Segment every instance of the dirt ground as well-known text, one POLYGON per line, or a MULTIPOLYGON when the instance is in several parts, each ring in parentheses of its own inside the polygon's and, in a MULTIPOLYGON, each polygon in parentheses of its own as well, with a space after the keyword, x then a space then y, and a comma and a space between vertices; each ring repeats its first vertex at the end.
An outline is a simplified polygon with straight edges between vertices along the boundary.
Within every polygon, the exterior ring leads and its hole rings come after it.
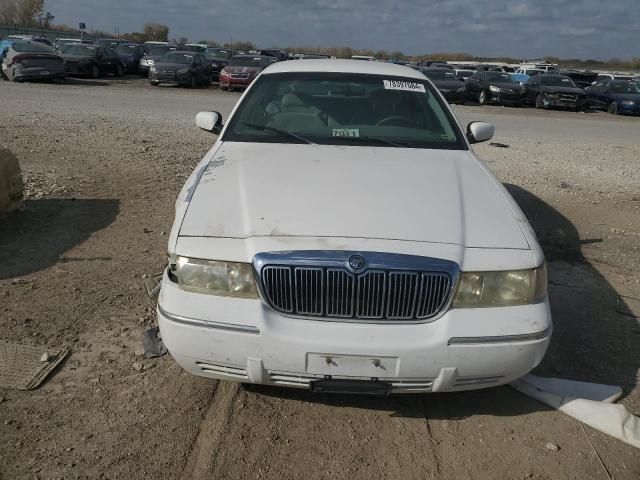
MULTIPOLYGON (((140 80, 77 82, 70 85, 0 84, 0 146, 10 148, 20 159, 29 195, 24 210, 0 221, 0 338, 43 347, 70 347, 71 355, 40 388, 33 391, 0 390, 0 479, 40 478, 180 479, 493 478, 516 479, 639 479, 640 457, 638 450, 599 433, 504 386, 481 391, 379 398, 313 395, 307 392, 210 381, 185 374, 168 355, 151 361, 137 356, 142 331, 156 322, 143 286, 143 276, 160 272, 166 260, 166 242, 173 218, 173 202, 183 182, 214 139, 194 126, 193 119, 199 109, 219 109, 226 117, 239 95, 211 89, 152 88, 140 80), (140 371, 133 368, 134 361, 145 365, 140 371)), ((461 119, 487 119, 497 124, 496 142, 507 146, 478 145, 477 151, 508 187, 527 214, 545 249, 550 270, 550 292, 555 331, 549 352, 536 374, 620 385, 624 390, 623 405, 640 415, 640 325, 637 318, 617 312, 618 296, 640 299, 640 118, 614 118, 602 113, 541 112, 530 109, 466 106, 455 108, 461 119)))

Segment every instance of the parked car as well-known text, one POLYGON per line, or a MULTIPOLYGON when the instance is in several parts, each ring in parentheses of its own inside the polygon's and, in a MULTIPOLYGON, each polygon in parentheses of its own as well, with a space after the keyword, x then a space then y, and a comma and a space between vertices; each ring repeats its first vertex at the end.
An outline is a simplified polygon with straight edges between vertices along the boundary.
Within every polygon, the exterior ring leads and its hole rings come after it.
POLYGON ((466 90, 464 84, 459 80, 454 71, 448 68, 428 67, 421 67, 420 70, 423 74, 433 82, 436 87, 449 103, 464 103, 466 90))
POLYGON ((522 87, 514 81, 509 73, 489 71, 479 71, 467 79, 465 83, 466 94, 465 95, 467 99, 476 101, 482 105, 489 103, 493 103, 503 105, 522 106, 522 87))
POLYGON ((532 76, 523 86, 523 99, 525 104, 535 105, 536 108, 569 108, 575 110, 579 110, 585 108, 585 93, 583 89, 577 87, 570 77, 550 73, 532 76))
POLYGON ((229 60, 233 55, 233 51, 229 49, 213 48, 209 48, 205 55, 206 59, 209 64, 212 80, 216 82, 219 81, 219 75, 221 70, 228 64, 229 60))
POLYGON ((420 72, 388 63, 339 60, 279 62, 260 73, 223 127, 221 113, 199 112, 195 124, 219 137, 189 178, 177 199, 175 220, 169 239, 169 267, 164 271, 157 311, 162 340, 175 360, 190 373, 215 379, 309 389, 315 392, 379 394, 456 391, 485 388, 511 382, 538 366, 549 344, 552 326, 543 253, 522 211, 503 186, 473 152, 471 144, 491 139, 494 129, 490 124, 472 121, 464 132, 432 84, 420 72))
POLYGON ((545 74, 546 72, 545 70, 536 68, 519 68, 513 73, 526 75, 529 77, 541 74, 545 74))
POLYGON ((64 81, 65 77, 64 61, 52 48, 43 43, 32 41, 16 41, 10 46, 5 48, 1 54, 2 58, 1 73, 3 79, 19 82, 34 80, 59 80, 64 81))
POLYGON ((283 61, 288 59, 289 55, 287 51, 286 50, 278 49, 263 49, 265 50, 260 50, 260 54, 264 56, 274 57, 275 58, 279 61, 283 61))
POLYGON ((208 49, 207 45, 203 44, 187 44, 180 50, 185 51, 195 52, 197 53, 206 54, 206 53, 208 49))
POLYGON ((140 59, 139 66, 139 73, 143 76, 148 76, 149 71, 152 66, 163 56, 168 53, 177 50, 177 47, 167 44, 157 45, 151 46, 150 50, 140 59))
POLYGON ((637 77, 631 74, 611 73, 606 73, 604 74, 598 74, 595 80, 595 81, 606 80, 635 80, 637 77))
POLYGON ((141 59, 144 57, 145 53, 142 45, 134 43, 122 43, 117 46, 115 50, 124 66, 126 72, 131 73, 135 73, 138 71, 141 59))
POLYGON ((591 85, 597 80, 598 74, 594 72, 573 70, 563 70, 556 73, 566 76, 572 79, 576 86, 583 89, 591 85))
POLYGON ((106 73, 122 76, 124 72, 124 66, 118 55, 113 49, 99 46, 78 44, 68 46, 62 54, 65 64, 65 70, 68 76, 88 76, 93 78, 97 78, 106 73))
POLYGON ((90 45, 94 42, 90 40, 85 40, 77 38, 57 38, 54 42, 54 49, 61 53, 67 45, 74 44, 86 44, 90 45))
POLYGON ((611 114, 640 114, 640 83, 628 80, 620 80, 604 79, 596 82, 593 86, 586 88, 587 102, 590 107, 607 111, 611 114))
POLYGON ((530 77, 530 76, 526 74, 514 73, 509 73, 509 74, 516 84, 522 85, 528 81, 530 77))
POLYGON ((454 71, 458 79, 462 81, 466 81, 466 79, 472 76, 475 72, 475 70, 459 69, 455 69, 454 71))
POLYGON ((274 63, 273 57, 267 57, 259 55, 253 55, 246 54, 242 55, 235 55, 229 61, 228 65, 221 70, 219 80, 220 89, 225 90, 239 88, 245 88, 250 85, 259 73, 268 66, 274 63))
MULTIPOLYGON (((22 41, 35 42, 44 44, 50 47, 53 47, 53 43, 46 37, 28 34, 14 34, 7 37, 4 39, 9 39, 22 41)), ((2 51, 0 46, 0 52, 2 51)))
POLYGON ((174 51, 166 54, 157 61, 150 67, 149 78, 151 85, 157 86, 163 83, 195 88, 199 85, 205 85, 210 84, 210 75, 209 66, 204 55, 195 52, 187 51, 174 51))

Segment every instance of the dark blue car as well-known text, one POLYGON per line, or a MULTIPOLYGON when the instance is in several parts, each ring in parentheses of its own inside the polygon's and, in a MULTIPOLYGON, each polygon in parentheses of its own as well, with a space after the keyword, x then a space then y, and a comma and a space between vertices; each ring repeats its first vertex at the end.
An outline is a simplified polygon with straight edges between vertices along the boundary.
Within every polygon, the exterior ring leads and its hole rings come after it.
POLYGON ((120 43, 115 49, 115 50, 123 64, 126 72, 129 73, 134 73, 138 71, 140 61, 145 54, 143 45, 132 43, 120 43))
POLYGON ((598 81, 586 89, 587 99, 587 103, 591 108, 605 110, 612 114, 640 114, 640 81, 626 80, 603 79, 598 81))

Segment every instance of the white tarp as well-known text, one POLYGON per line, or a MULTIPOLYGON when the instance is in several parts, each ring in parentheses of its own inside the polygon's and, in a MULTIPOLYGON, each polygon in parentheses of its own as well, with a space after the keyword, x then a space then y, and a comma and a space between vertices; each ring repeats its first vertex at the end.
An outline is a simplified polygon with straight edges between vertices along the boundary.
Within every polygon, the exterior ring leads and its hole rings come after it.
POLYGON ((520 392, 544 403, 598 430, 635 447, 640 449, 640 418, 633 415, 622 405, 612 404, 623 394, 620 387, 559 379, 547 379, 528 374, 510 385, 520 392))

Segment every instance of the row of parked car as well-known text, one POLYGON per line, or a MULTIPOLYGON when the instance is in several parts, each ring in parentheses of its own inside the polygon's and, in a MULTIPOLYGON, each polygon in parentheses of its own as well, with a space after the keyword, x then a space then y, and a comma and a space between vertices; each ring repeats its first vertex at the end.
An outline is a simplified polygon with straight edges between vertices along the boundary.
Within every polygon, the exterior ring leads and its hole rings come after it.
POLYGON ((612 114, 640 114, 640 79, 629 76, 618 76, 610 74, 593 74, 594 83, 585 82, 585 73, 564 72, 553 70, 535 72, 531 75, 491 70, 470 71, 470 75, 460 75, 458 70, 440 65, 418 68, 426 76, 431 79, 446 99, 451 103, 477 102, 481 105, 494 104, 519 107, 525 105, 530 105, 539 108, 564 108, 579 111, 593 108, 606 110, 612 114), (526 80, 520 76, 526 75, 526 80))

